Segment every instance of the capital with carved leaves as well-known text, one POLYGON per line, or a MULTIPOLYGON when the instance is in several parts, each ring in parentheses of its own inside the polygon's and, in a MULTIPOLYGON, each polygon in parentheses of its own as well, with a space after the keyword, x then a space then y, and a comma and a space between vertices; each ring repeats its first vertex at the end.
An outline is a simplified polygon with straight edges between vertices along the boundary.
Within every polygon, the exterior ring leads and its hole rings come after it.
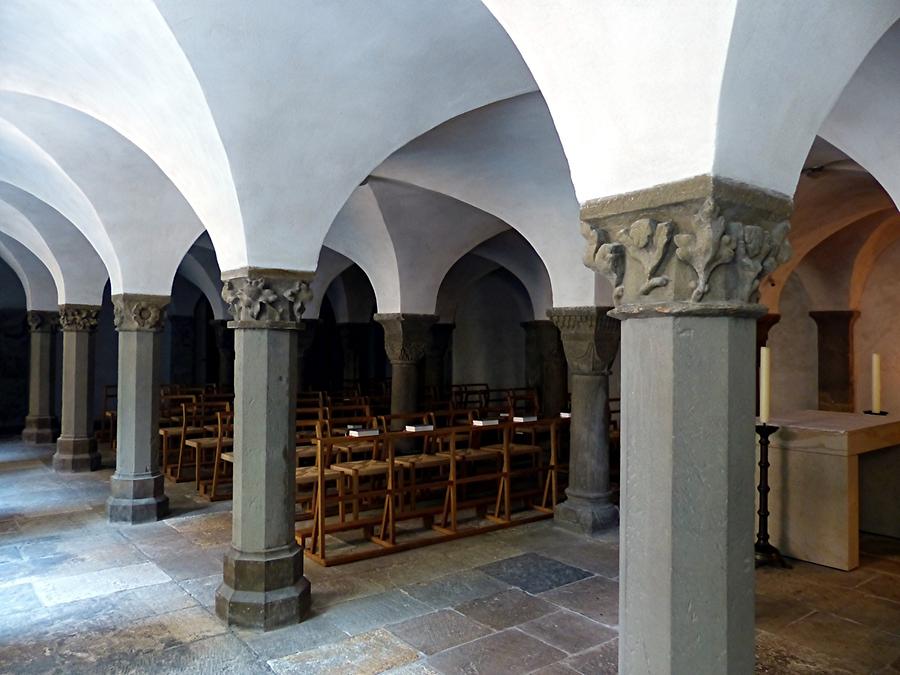
POLYGON ((117 331, 133 331, 160 332, 164 328, 166 308, 170 301, 169 296, 164 296, 126 293, 114 295, 112 299, 114 311, 114 324, 117 331))
POLYGON ((392 364, 399 363, 416 363, 426 355, 431 341, 431 326, 438 321, 437 315, 423 314, 393 313, 389 314, 376 314, 373 318, 383 326, 385 335, 385 349, 389 360, 392 364))
POLYGON ((234 320, 228 325, 233 328, 250 329, 270 328, 275 329, 298 329, 306 306, 313 298, 310 285, 314 272, 247 267, 223 273, 222 297, 234 320))
POLYGON ((604 275, 613 285, 614 315, 620 318, 680 314, 757 316, 766 312, 758 303, 760 282, 792 255, 788 235, 792 202, 789 197, 731 181, 708 176, 701 176, 633 193, 587 202, 581 208, 582 233, 587 241, 584 262, 590 268, 604 275))
POLYGON ((59 327, 59 316, 58 312, 50 311, 28 310, 26 318, 30 333, 49 332, 55 332, 59 327))
POLYGON ((97 329, 100 307, 92 305, 66 304, 59 306, 59 324, 62 331, 73 331, 92 332, 97 329))
POLYGON ((569 307, 548 309, 547 315, 558 328, 569 368, 574 374, 591 375, 608 375, 618 352, 620 341, 620 326, 618 321, 608 316, 611 307, 569 307))

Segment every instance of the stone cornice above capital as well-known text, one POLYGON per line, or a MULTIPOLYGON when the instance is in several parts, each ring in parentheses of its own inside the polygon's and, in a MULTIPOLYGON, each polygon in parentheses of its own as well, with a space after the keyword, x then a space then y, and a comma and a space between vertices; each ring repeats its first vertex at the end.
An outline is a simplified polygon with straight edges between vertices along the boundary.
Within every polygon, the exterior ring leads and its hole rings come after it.
POLYGON ((222 274, 223 283, 222 297, 234 319, 229 325, 234 328, 247 329, 297 329, 307 304, 313 299, 310 283, 314 273, 294 271, 257 268, 244 268, 222 274))
POLYGON ((621 328, 618 321, 608 316, 610 307, 566 307, 549 309, 546 314, 558 328, 569 368, 573 373, 588 375, 606 375, 610 373, 619 348, 621 328))
POLYGON ((58 330, 60 317, 58 312, 37 310, 28 310, 26 317, 29 331, 33 333, 49 333, 58 330))
POLYGON ((163 329, 166 317, 166 308, 170 301, 169 296, 164 296, 126 293, 112 296, 114 311, 114 324, 117 331, 135 331, 158 332, 163 329))
POLYGON ((99 306, 89 305, 66 304, 59 307, 59 323, 62 331, 72 331, 93 332, 97 327, 99 314, 101 309, 99 306))
POLYGON ((423 314, 391 313, 393 314, 376 314, 373 318, 383 326, 385 335, 385 349, 390 363, 415 363, 425 357, 431 342, 431 327, 440 318, 435 315, 423 314))
POLYGON ((614 288, 615 315, 621 318, 667 314, 758 314, 759 285, 764 278, 789 259, 791 252, 788 236, 792 203, 789 198, 746 185, 708 176, 701 176, 633 193, 585 203, 581 208, 582 233, 587 241, 584 264, 607 277, 614 288))

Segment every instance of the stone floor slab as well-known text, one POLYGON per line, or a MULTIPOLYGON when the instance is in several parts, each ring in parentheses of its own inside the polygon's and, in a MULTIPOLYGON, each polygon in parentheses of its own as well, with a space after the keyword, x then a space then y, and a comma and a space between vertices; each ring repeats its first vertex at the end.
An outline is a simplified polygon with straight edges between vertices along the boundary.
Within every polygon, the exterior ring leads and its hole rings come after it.
POLYGON ((401 591, 392 591, 353 600, 336 605, 330 608, 327 615, 330 620, 342 630, 351 635, 357 635, 383 626, 426 614, 432 611, 432 607, 407 595, 401 591))
POLYGON ((900 638, 878 631, 872 631, 859 624, 833 615, 816 612, 807 617, 788 626, 780 632, 779 636, 791 642, 825 654, 836 660, 841 666, 851 670, 870 672, 888 665, 900 656, 900 638))
POLYGON ((528 553, 481 566, 477 569, 500 580, 509 585, 518 587, 527 592, 535 594, 587 578, 591 573, 535 553, 528 553))
POLYGON ((147 562, 78 575, 55 577, 35 580, 33 584, 35 592, 41 603, 48 607, 80 600, 112 594, 124 590, 166 583, 172 579, 154 564, 147 562))
POLYGON ((618 633, 614 630, 576 613, 564 609, 517 626, 522 631, 570 654, 574 654, 592 648, 617 637, 618 633))
POLYGON ((350 636, 329 619, 326 614, 312 615, 298 624, 267 632, 237 629, 232 629, 235 635, 241 639, 251 650, 265 661, 282 658, 324 645, 347 640, 350 636))
POLYGON ((613 627, 618 625, 618 583, 602 577, 593 577, 539 594, 543 599, 584 615, 608 626, 613 627))
POLYGON ((494 675, 502 673, 527 673, 565 658, 565 653, 515 629, 511 628, 448 650, 429 658, 428 664, 436 670, 447 675, 494 675))
POLYGON ((267 663, 275 673, 296 673, 306 675, 345 675, 349 673, 356 675, 376 675, 419 659, 419 654, 384 629, 358 635, 341 643, 322 646, 278 659, 271 660, 267 663))
POLYGON ((618 671, 618 639, 613 639, 597 647, 567 659, 563 663, 582 675, 616 675, 618 671))
POLYGON ((389 626, 386 629, 423 654, 431 655, 484 636, 494 631, 489 628, 468 618, 453 610, 445 609, 389 626))
POLYGON ((402 587, 409 595, 438 609, 448 607, 478 598, 494 594, 509 587, 508 585, 497 579, 478 570, 464 570, 429 581, 402 587))
POLYGON ((462 614, 482 624, 498 630, 524 623, 553 612, 559 608, 548 602, 517 589, 511 589, 484 598, 480 598, 457 606, 456 610, 462 614))

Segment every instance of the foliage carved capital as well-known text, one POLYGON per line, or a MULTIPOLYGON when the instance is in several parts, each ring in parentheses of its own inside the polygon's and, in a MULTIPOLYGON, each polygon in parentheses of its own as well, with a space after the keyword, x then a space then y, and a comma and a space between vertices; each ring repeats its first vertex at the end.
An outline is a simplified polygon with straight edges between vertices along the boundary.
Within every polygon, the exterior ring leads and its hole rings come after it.
POLYGON ((383 326, 385 337, 385 349, 389 360, 392 364, 399 363, 415 363, 425 357, 431 342, 431 328, 438 320, 437 315, 393 313, 395 314, 376 314, 373 318, 383 326))
POLYGON ((620 339, 620 325, 618 321, 608 316, 609 307, 564 307, 548 309, 547 315, 559 330, 561 340, 569 368, 573 373, 587 375, 605 375, 609 374, 619 349, 620 339))
POLYGON ((58 312, 46 311, 28 310, 26 317, 29 331, 33 333, 48 333, 56 331, 59 327, 60 317, 58 312))
POLYGON ((166 308, 170 300, 169 296, 163 296, 125 293, 113 296, 114 324, 117 331, 135 331, 158 332, 163 329, 166 317, 166 308))
POLYGON ((758 306, 760 283, 790 258, 791 249, 788 238, 792 202, 789 198, 749 186, 708 176, 699 177, 647 190, 585 203, 581 209, 582 233, 587 242, 583 263, 611 281, 617 316, 623 317, 681 313, 715 314, 755 314, 763 312, 758 306))
POLYGON ((310 282, 314 273, 252 268, 246 268, 232 273, 223 273, 222 297, 234 320, 231 325, 235 328, 266 328, 297 329, 307 305, 313 298, 310 282))
POLYGON ((80 331, 93 332, 97 327, 100 307, 89 305, 80 305, 66 304, 59 307, 59 323, 62 331, 80 331))

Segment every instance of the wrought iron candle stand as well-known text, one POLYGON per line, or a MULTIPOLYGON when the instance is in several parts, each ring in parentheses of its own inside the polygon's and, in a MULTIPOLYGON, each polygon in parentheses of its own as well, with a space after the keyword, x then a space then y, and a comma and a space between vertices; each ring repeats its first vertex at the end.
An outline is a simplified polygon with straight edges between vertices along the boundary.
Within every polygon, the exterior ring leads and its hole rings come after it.
POLYGON ((760 458, 758 463, 759 469, 759 483, 757 489, 759 494, 758 529, 755 547, 755 564, 756 568, 768 565, 779 566, 786 569, 791 567, 783 558, 777 548, 769 542, 768 521, 769 512, 768 507, 768 495, 770 491, 768 478, 769 460, 768 456, 769 446, 769 437, 780 427, 762 424, 756 426, 756 432, 759 437, 760 458))

